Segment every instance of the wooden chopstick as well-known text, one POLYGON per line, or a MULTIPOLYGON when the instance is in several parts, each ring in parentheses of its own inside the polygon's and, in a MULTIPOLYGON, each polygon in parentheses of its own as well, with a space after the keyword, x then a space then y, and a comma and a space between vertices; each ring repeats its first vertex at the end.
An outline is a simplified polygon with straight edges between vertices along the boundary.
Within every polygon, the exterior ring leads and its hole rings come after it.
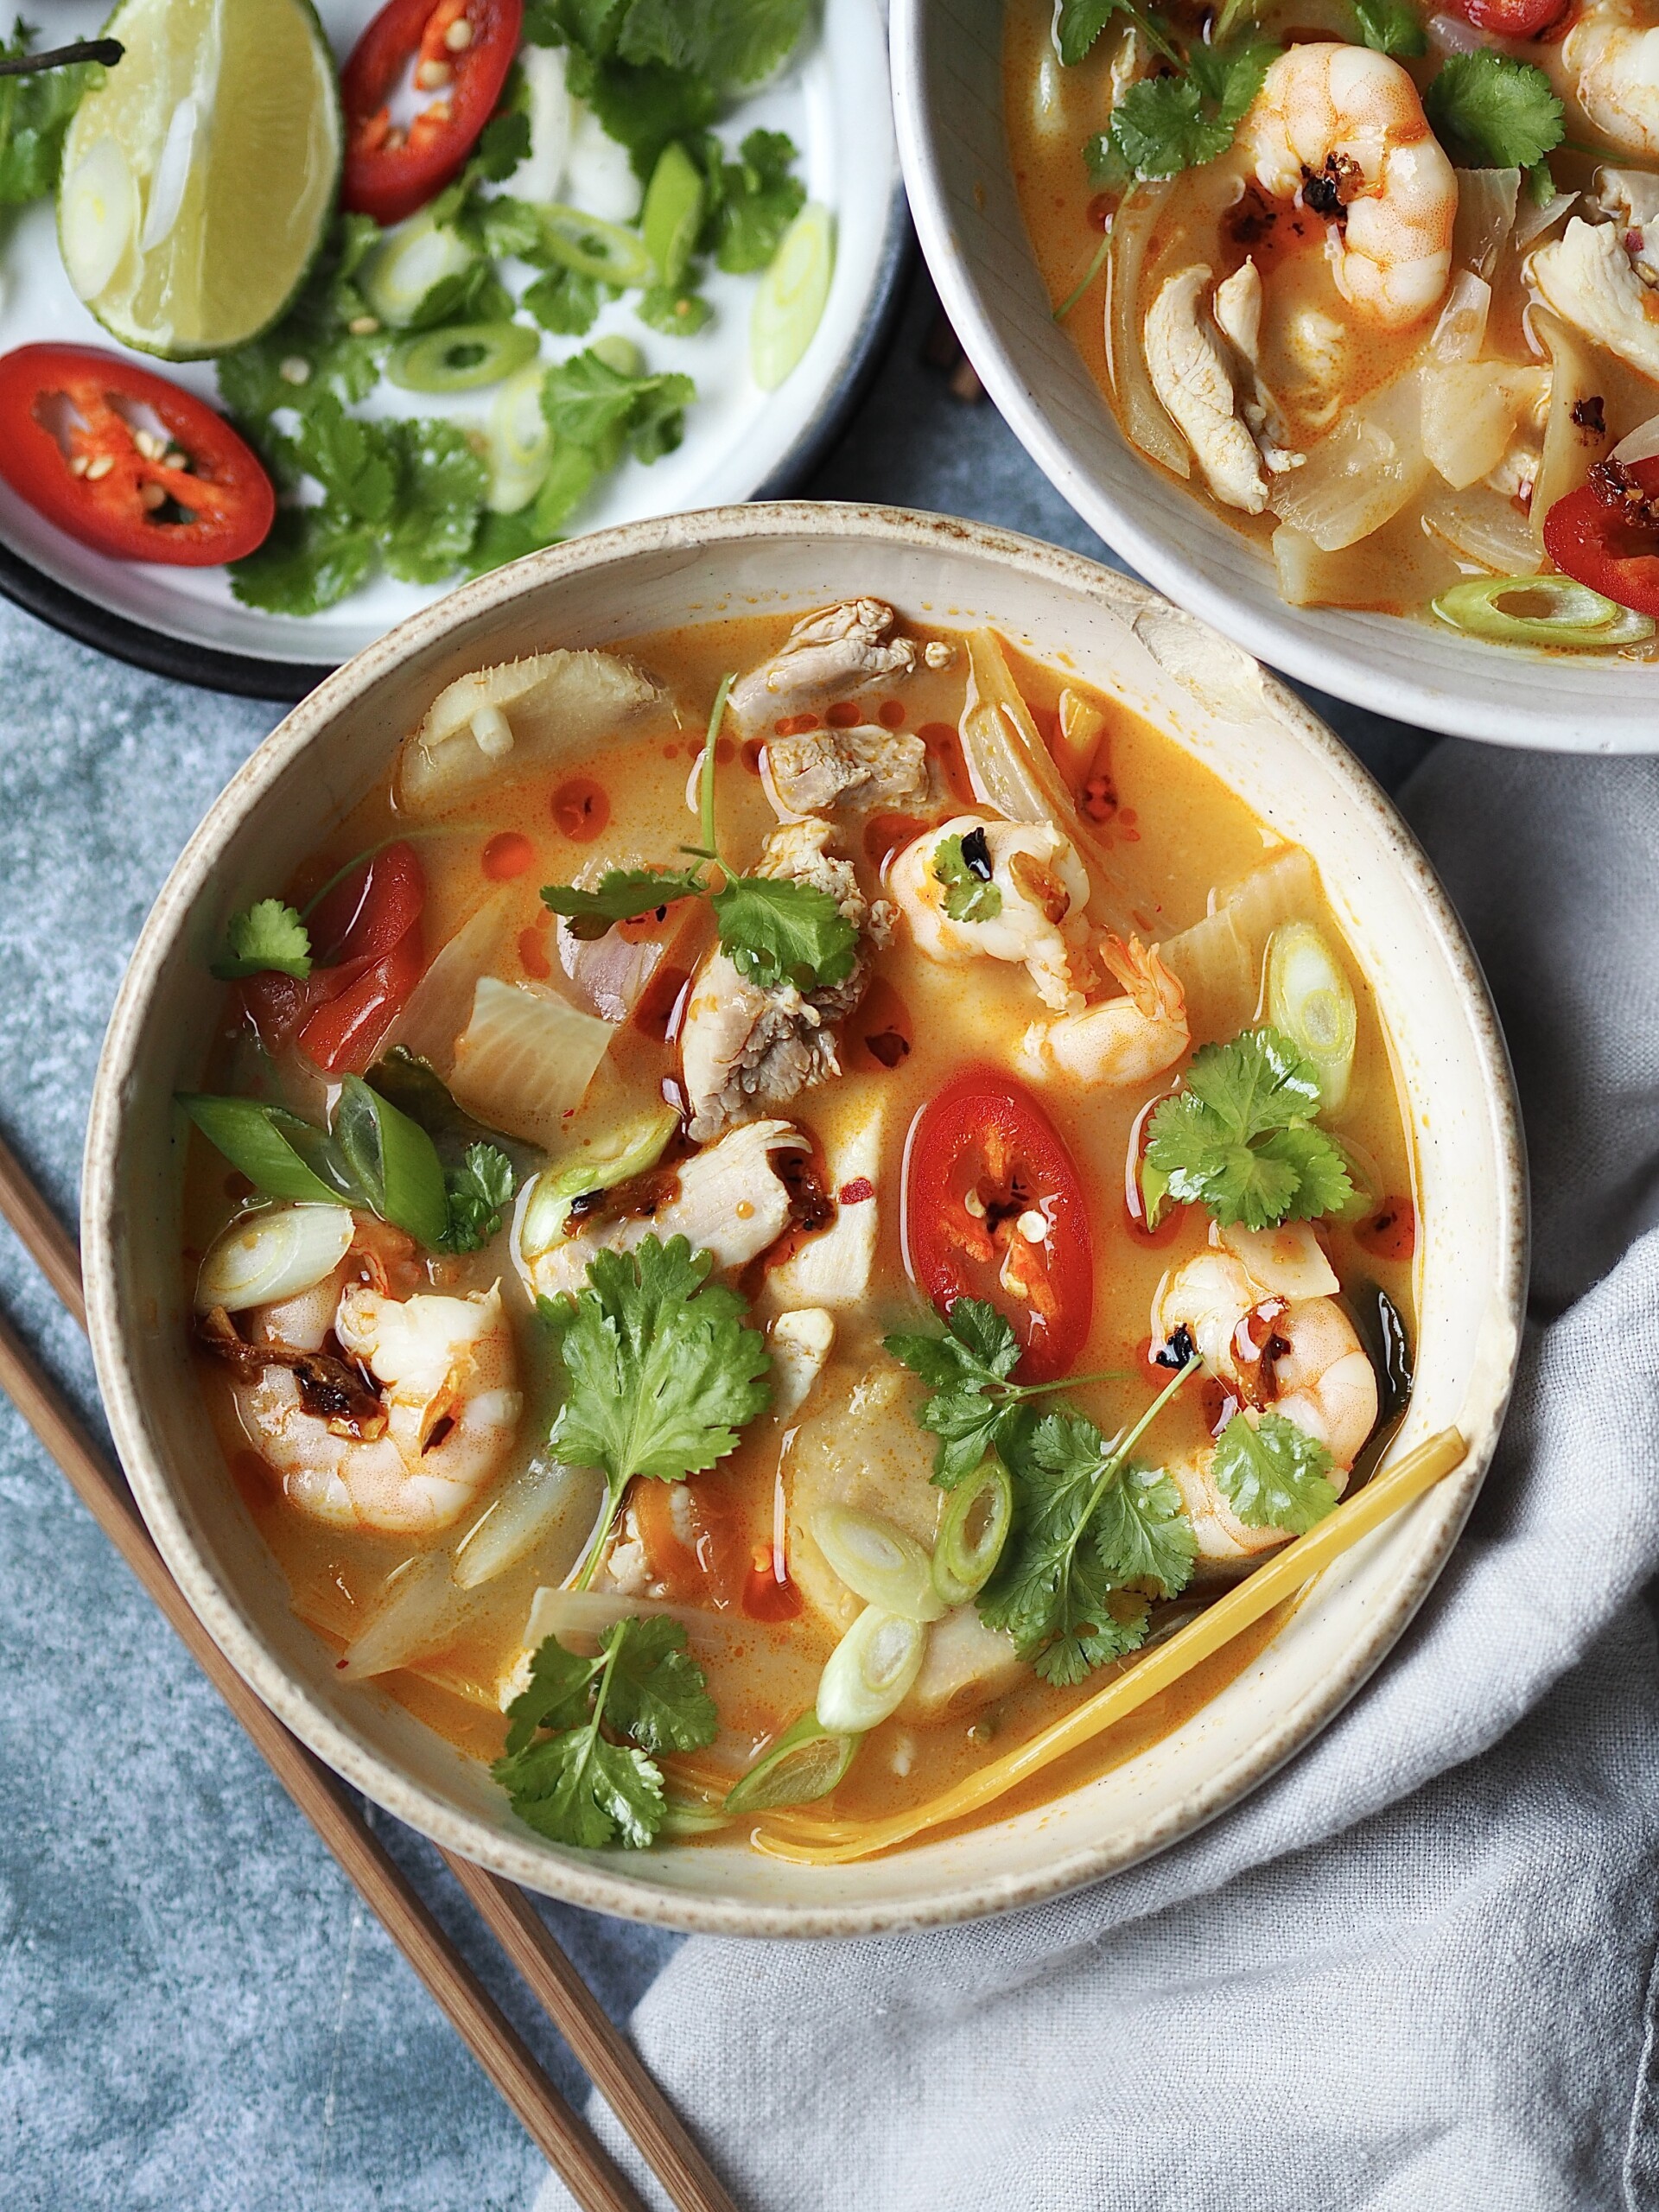
MULTIPOLYGON (((307 1815, 585 2212, 642 2212, 636 2192, 551 2083, 329 1772, 250 1690, 196 1618, 143 1526, 123 1479, 92 1444, 67 1402, 0 1313, 0 1383, 253 1740, 300 1809, 307 1815)), ((604 2011, 525 1895, 512 1884, 446 1851, 446 1863, 680 2212, 737 2212, 663 2090, 604 2011)), ((0 1139, 0 1211, 83 1329, 86 1317, 77 1248, 8 1146, 0 1139)))

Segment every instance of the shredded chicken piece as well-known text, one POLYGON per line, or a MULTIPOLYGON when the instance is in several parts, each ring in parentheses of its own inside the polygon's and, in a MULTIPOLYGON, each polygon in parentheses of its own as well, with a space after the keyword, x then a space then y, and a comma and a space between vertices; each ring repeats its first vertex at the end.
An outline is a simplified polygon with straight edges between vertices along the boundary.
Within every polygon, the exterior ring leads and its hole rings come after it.
POLYGON ((1548 305, 1586 337, 1605 346, 1640 373, 1659 382, 1659 321, 1648 314, 1649 289, 1638 276, 1620 232, 1612 224, 1593 225, 1576 218, 1569 221, 1562 236, 1533 252, 1525 264, 1525 273, 1548 305))
POLYGON ((1262 377, 1260 365, 1263 288, 1254 258, 1247 257, 1237 270, 1216 287, 1212 309, 1217 326, 1230 342, 1249 374, 1251 390, 1242 397, 1242 413, 1270 474, 1281 474, 1305 465, 1306 454, 1293 448, 1281 409, 1262 377))
POLYGON ((764 751, 764 773, 768 794, 781 818, 824 814, 836 809, 899 808, 920 803, 928 790, 928 762, 925 747, 915 734, 861 724, 853 728, 821 729, 772 736, 764 751))
MULTIPOLYGON (((706 959, 693 987, 681 1032, 682 1063, 692 1139, 705 1142, 753 1113, 770 1112, 792 1100, 802 1090, 841 1072, 834 1027, 855 1007, 868 982, 868 954, 862 947, 849 976, 841 983, 804 995, 791 983, 764 987, 743 976, 725 953, 717 950, 706 959)), ((851 861, 830 852, 832 826, 815 817, 785 823, 768 838, 757 874, 806 883, 828 893, 848 920, 874 944, 883 944, 891 932, 892 910, 884 901, 866 902, 851 861)))
POLYGON ((1192 451, 1214 495, 1225 505, 1255 515, 1265 512, 1269 494, 1262 455, 1240 413, 1236 365, 1225 340, 1200 303, 1214 272, 1197 264, 1166 280, 1146 320, 1145 334, 1147 365, 1156 395, 1192 451))
POLYGON ((917 647, 911 639, 890 635, 896 618, 893 607, 878 600, 867 598, 842 602, 809 615, 795 625, 783 647, 772 658, 739 679, 728 702, 734 720, 745 734, 761 733, 776 721, 850 695, 875 683, 909 676, 917 663, 917 647))

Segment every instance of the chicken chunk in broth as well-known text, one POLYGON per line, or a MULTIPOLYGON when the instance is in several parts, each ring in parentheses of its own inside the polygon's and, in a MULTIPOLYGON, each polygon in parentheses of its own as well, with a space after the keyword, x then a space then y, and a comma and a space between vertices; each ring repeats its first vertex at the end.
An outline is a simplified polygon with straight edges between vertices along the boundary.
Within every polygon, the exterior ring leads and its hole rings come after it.
MULTIPOLYGON (((798 618, 726 622, 474 672, 438 699, 387 778, 294 878, 227 920, 226 1020, 206 1090, 192 1095, 185 1240, 202 1382, 239 1493, 346 1680, 373 1680, 493 1770, 530 1827, 582 1848, 721 1836, 775 1849, 804 1805, 845 1834, 930 1799, 1037 1732, 1366 1479, 1408 1389, 1415 1241, 1411 1159, 1382 1027, 1308 862, 1184 748, 1104 691, 1020 657, 989 630, 957 636, 864 599, 798 618)), ((1215 1694, 1274 1630, 1272 1617, 1096 1744, 1110 1764, 1215 1694)))
POLYGON ((1268 561, 1287 602, 1364 607, 1444 623, 1487 644, 1648 661, 1659 652, 1659 5, 1643 0, 1457 0, 1361 28, 1347 0, 1179 5, 1147 26, 1072 0, 1014 0, 1006 13, 1005 98, 1015 176, 1028 231, 1052 297, 1134 448, 1188 486, 1268 561))

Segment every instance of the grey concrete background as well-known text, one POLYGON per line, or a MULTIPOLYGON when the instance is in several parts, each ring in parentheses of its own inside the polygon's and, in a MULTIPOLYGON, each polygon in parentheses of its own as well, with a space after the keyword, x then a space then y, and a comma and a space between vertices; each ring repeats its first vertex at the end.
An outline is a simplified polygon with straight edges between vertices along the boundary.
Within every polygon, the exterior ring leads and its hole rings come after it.
MULTIPOLYGON (((0 1405, 0 2212, 524 2212, 537 2192, 543 2165, 406 1967, 9 1406, 0 1405)), ((198 818, 281 710, 173 685, 99 657, 0 602, 0 1126, 67 1218, 78 1207, 80 1147, 99 1047, 123 967, 151 900, 198 818)), ((988 404, 963 404, 925 355, 938 308, 918 270, 891 353, 847 435, 805 490, 825 498, 880 500, 982 518, 1105 558, 1105 550, 1042 480, 988 404)), ((586 2086, 563 2049, 472 1934, 454 1885, 424 1841, 376 1814, 385 1840, 574 2101, 586 2086)), ((676 1939, 552 1906, 557 1933, 617 2016, 626 2015, 676 1939)), ((85 1346, 9 1234, 0 1229, 0 1300, 94 1421, 98 1405, 85 1346)), ((1433 743, 1419 732, 1310 696, 1384 783, 1395 785, 1433 743)))

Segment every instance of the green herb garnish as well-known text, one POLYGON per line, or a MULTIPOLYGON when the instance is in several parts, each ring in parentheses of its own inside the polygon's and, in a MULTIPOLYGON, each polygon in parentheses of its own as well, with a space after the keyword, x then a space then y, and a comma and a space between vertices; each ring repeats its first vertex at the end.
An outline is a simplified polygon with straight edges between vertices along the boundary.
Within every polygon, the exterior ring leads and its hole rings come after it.
POLYGON ((280 972, 297 980, 304 980, 312 972, 311 947, 308 931, 297 910, 280 900, 270 897, 231 917, 227 928, 228 953, 211 964, 211 971, 219 980, 236 980, 266 971, 280 972))
POLYGON ((956 921, 986 922, 997 918, 1002 909, 1002 894, 992 880, 992 869, 985 831, 982 828, 942 840, 935 846, 931 865, 933 878, 947 888, 944 909, 949 918, 956 921))
POLYGON ((1451 143, 1467 162, 1480 167, 1535 168, 1564 139, 1566 111, 1544 73, 1535 66, 1486 50, 1448 56, 1424 94, 1424 111, 1438 139, 1451 143))
POLYGON ((704 1747, 717 1733, 717 1714, 702 1669, 687 1654, 685 1629, 673 1619, 630 1617, 601 1631, 599 1653, 590 1659, 569 1651, 550 1636, 532 1656, 531 1684, 510 1706, 506 1753, 493 1764, 493 1776, 509 1791, 514 1813, 531 1827, 556 1841, 591 1849, 615 1841, 639 1849, 652 1844, 664 1822, 664 1781, 654 1754, 704 1747))
POLYGON ((1282 49, 1264 41, 1229 48, 1192 47, 1184 73, 1141 79, 1127 88, 1112 115, 1109 138, 1128 168, 1142 179, 1160 180, 1218 158, 1231 147, 1238 125, 1253 103, 1268 70, 1282 49))
POLYGON ((631 1253, 600 1250, 588 1264, 587 1288, 541 1304, 543 1316, 555 1333, 570 1388, 549 1439, 551 1452, 569 1465, 597 1468, 607 1478, 607 1503, 577 1586, 587 1588, 599 1564, 625 1491, 635 1476, 672 1482, 711 1466, 737 1446, 741 1427, 765 1408, 771 1394, 762 1378, 771 1362, 761 1334, 745 1325, 746 1305, 734 1290, 707 1282, 714 1261, 707 1251, 694 1254, 683 1236, 664 1244, 649 1236, 631 1253))
POLYGON ((1205 1045, 1186 1071, 1184 1090, 1160 1103, 1150 1120, 1146 1160, 1173 1199, 1205 1205, 1219 1224, 1260 1229, 1292 1218, 1313 1218, 1340 1209, 1353 1195, 1342 1150, 1314 1123, 1321 1093, 1313 1068, 1287 1039, 1270 1027, 1244 1033, 1227 1045, 1205 1045))
POLYGON ((1281 1414, 1267 1410, 1254 1426, 1241 1412, 1230 1420, 1216 1445, 1213 1470, 1216 1480, 1240 1521, 1252 1527, 1282 1529, 1295 1535, 1306 1532, 1336 1508, 1338 1494, 1328 1477, 1333 1457, 1325 1446, 1281 1414))
MULTIPOLYGON (((19 207, 50 194, 56 188, 67 127, 85 92, 103 79, 103 70, 96 61, 82 61, 0 76, 0 206, 19 207)), ((15 20, 11 40, 0 42, 0 59, 20 60, 29 55, 37 32, 20 16, 15 20)))

